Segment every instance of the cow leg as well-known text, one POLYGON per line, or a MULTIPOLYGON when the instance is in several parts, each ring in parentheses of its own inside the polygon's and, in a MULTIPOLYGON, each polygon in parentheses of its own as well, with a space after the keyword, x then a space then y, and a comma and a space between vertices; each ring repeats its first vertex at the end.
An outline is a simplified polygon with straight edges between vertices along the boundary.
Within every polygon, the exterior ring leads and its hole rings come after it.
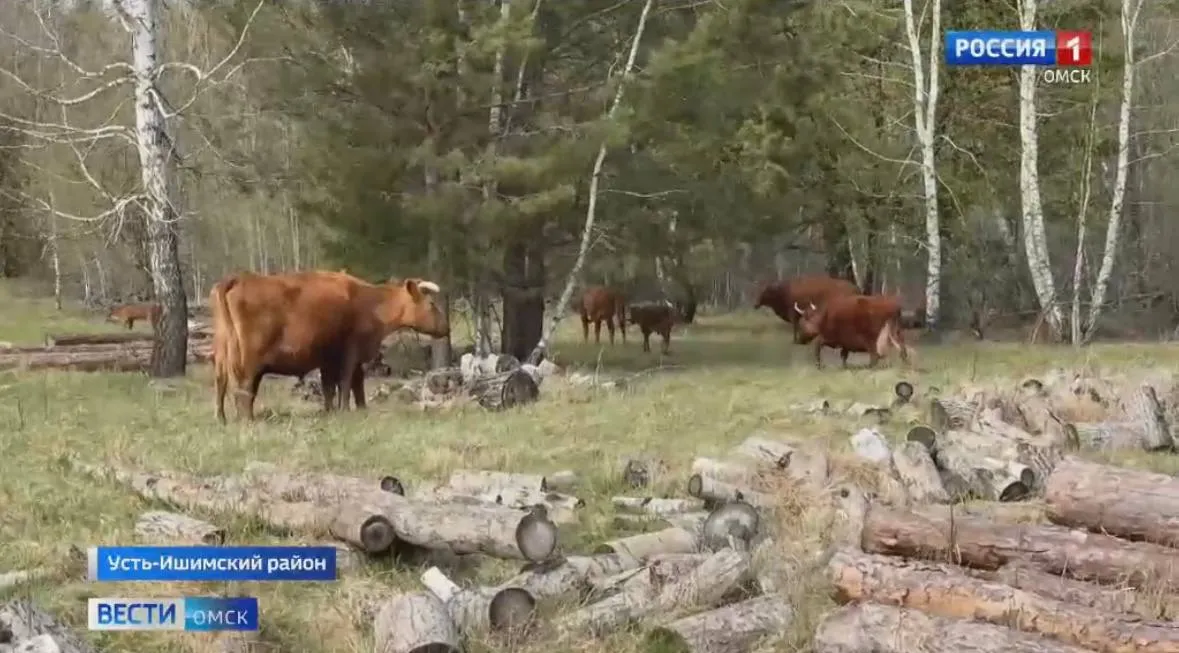
MULTIPOLYGON (((848 365, 848 359, 850 352, 848 349, 841 349, 840 354, 843 368, 847 369, 848 365)), ((878 356, 872 352, 869 367, 874 367, 878 356)))
POLYGON ((130 318, 125 321, 125 327, 128 331, 133 329, 134 322, 134 318, 130 318))
POLYGON ((621 334, 621 339, 623 344, 625 345, 627 341, 627 323, 626 318, 624 313, 620 313, 618 316, 618 327, 621 334))
POLYGON ((660 334, 662 338, 662 352, 665 356, 669 354, 670 340, 670 326, 666 326, 660 330, 660 334))
POLYGON ((641 326, 641 330, 643 338, 643 352, 650 352, 650 346, 649 342, 652 331, 646 326, 641 326))
POLYGON ((595 343, 600 345, 600 340, 602 323, 601 320, 595 319, 594 322, 594 327, 595 343))
POLYGON ((336 365, 329 365, 320 368, 320 375, 324 405, 324 412, 331 412, 337 408, 337 391, 342 390, 340 387, 341 377, 339 369, 336 365))
POLYGON ((821 369, 822 367, 821 354, 823 346, 823 341, 821 337, 816 337, 814 340, 813 349, 816 368, 821 369))
POLYGON ((583 329, 583 342, 588 343, 589 331, 589 324, 590 320, 583 314, 581 318, 583 329))
POLYGON ((248 382, 244 384, 239 382, 237 392, 237 402, 239 419, 243 417, 248 421, 255 421, 254 408, 255 400, 260 387, 261 381, 264 375, 264 371, 258 370, 248 376, 248 382))
POLYGON ((360 352, 353 347, 349 347, 344 355, 343 360, 339 373, 340 384, 339 407, 342 410, 347 410, 349 406, 349 395, 354 379, 354 375, 359 374, 363 376, 363 368, 361 364, 361 357, 360 352))
POLYGON ((608 330, 610 343, 612 346, 615 345, 615 326, 613 317, 608 317, 605 321, 608 330))
POLYGON ((351 389, 356 408, 358 410, 366 409, 366 401, 364 383, 365 378, 363 369, 357 368, 352 377, 351 382, 351 389))
POLYGON ((798 325, 798 318, 793 316, 791 323, 793 330, 793 340, 794 344, 800 344, 800 341, 798 325))
POLYGON ((216 360, 214 360, 215 376, 215 409, 216 417, 221 424, 226 424, 226 417, 224 405, 229 382, 228 374, 228 370, 222 369, 216 360))

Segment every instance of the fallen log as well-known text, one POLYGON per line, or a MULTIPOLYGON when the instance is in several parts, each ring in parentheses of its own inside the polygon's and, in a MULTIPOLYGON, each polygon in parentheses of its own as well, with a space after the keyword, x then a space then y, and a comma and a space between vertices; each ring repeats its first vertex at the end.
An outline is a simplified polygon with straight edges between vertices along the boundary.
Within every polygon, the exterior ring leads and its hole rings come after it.
POLYGON ((1113 588, 1051 574, 1017 564, 1003 566, 998 571, 974 572, 981 577, 1064 602, 1087 606, 1108 614, 1127 614, 1150 620, 1173 620, 1179 617, 1179 596, 1171 593, 1149 592, 1127 587, 1113 588))
POLYGON ((1179 479, 1169 475, 1093 463, 1076 458, 1067 458, 1058 465, 1046 484, 1047 518, 1055 524, 1118 536, 1130 540, 1151 542, 1179 548, 1179 479))
POLYGON ((1073 425, 1062 420, 1051 407, 1047 394, 1040 388, 1024 386, 1016 399, 1015 407, 1028 431, 1034 435, 1042 434, 1048 436, 1055 445, 1064 448, 1071 448, 1077 446, 1079 442, 1077 430, 1073 425))
POLYGON ((830 532, 832 544, 859 549, 863 547, 862 541, 865 528, 865 523, 869 509, 868 499, 864 492, 857 486, 853 484, 843 484, 836 488, 834 495, 835 505, 830 532))
POLYGON ((87 345, 141 343, 152 343, 155 338, 154 333, 122 333, 88 334, 46 334, 45 339, 45 347, 49 348, 64 347, 79 345, 87 345))
POLYGON ((789 443, 783 441, 770 439, 755 435, 748 437, 737 446, 734 451, 736 455, 745 457, 762 465, 784 470, 790 466, 791 460, 797 448, 789 443))
POLYGON ((1141 430, 1141 446, 1148 451, 1155 451, 1173 449, 1174 445, 1166 418, 1166 413, 1160 403, 1153 387, 1144 383, 1125 398, 1125 407, 1126 415, 1129 421, 1138 425, 1141 430))
POLYGON ((640 568, 642 563, 636 557, 623 553, 612 553, 590 556, 573 556, 558 558, 548 562, 528 565, 518 574, 504 583, 499 587, 520 587, 539 600, 561 596, 568 594, 589 592, 591 579, 605 577, 640 568))
POLYGON ((26 600, 15 600, 0 605, 0 645, 11 645, 13 653, 94 653, 95 649, 80 636, 76 634, 50 614, 26 600))
POLYGON ((934 451, 936 444, 936 432, 930 427, 923 425, 912 426, 907 433, 906 440, 910 442, 916 442, 922 445, 926 450, 930 452, 934 451))
POLYGON ((894 405, 908 404, 913 397, 915 391, 914 387, 911 383, 904 381, 899 381, 894 386, 894 405))
POLYGON ((460 635, 443 602, 430 592, 400 594, 383 602, 377 612, 373 627, 376 653, 460 653, 460 635))
POLYGON ((519 633, 531 624, 535 611, 536 599, 525 589, 510 586, 494 588, 462 589, 436 567, 430 567, 420 577, 422 584, 444 603, 450 617, 463 635, 468 636, 489 631, 494 632, 510 631, 519 633))
POLYGON ((918 503, 947 503, 951 500, 944 486, 938 470, 928 450, 919 442, 907 441, 892 451, 891 458, 892 466, 905 489, 910 499, 918 503))
POLYGON ((1077 422, 1073 426, 1081 446, 1085 448, 1100 451, 1131 450, 1143 449, 1142 444, 1144 437, 1140 424, 1127 421, 1109 421, 1105 422, 1077 422))
POLYGON ((449 550, 459 554, 480 553, 506 559, 520 559, 538 562, 549 559, 556 549, 558 535, 557 526, 539 511, 524 512, 490 505, 470 505, 409 500, 390 493, 376 493, 370 500, 374 506, 379 507, 392 526, 399 540, 429 549, 449 550))
POLYGON ((849 438, 853 453, 860 458, 870 462, 879 463, 889 461, 891 453, 889 446, 883 437, 876 429, 866 428, 858 431, 849 438))
POLYGON ((768 595, 750 599, 674 621, 651 630, 646 637, 646 643, 649 648, 672 653, 748 653, 756 643, 767 636, 784 632, 790 627, 794 619, 794 610, 784 596, 768 595))
POLYGON ((520 368, 520 361, 510 354, 492 354, 478 358, 474 354, 468 353, 460 357, 459 366, 460 372, 465 384, 469 385, 482 378, 502 375, 520 368))
POLYGON ((864 552, 934 560, 950 560, 958 564, 986 570, 996 570, 1007 564, 1017 563, 1049 573, 1112 585, 1126 583, 1135 587, 1179 587, 1179 550, 1159 545, 1126 541, 1112 536, 1067 529, 1059 526, 1006 524, 955 514, 949 507, 931 506, 918 510, 901 511, 872 505, 865 518, 861 541, 864 552))
POLYGON ((667 466, 659 459, 641 456, 629 456, 620 459, 621 474, 623 481, 628 487, 635 488, 648 487, 657 482, 667 471, 667 466))
POLYGON ((1082 605, 1068 603, 1005 585, 971 577, 952 565, 900 559, 895 557, 840 551, 833 556, 828 566, 828 574, 840 602, 866 601, 917 609, 942 617, 979 620, 1035 633, 1103 653, 1157 653, 1179 651, 1179 624, 1142 622, 1138 617, 1107 613, 1082 605))
POLYGON ((645 574, 635 574, 636 581, 622 584, 619 591, 606 598, 565 614, 554 621, 554 626, 564 639, 578 637, 587 632, 597 637, 623 627, 636 618, 651 603, 655 590, 645 574))
POLYGON ((528 404, 537 401, 539 397, 539 387, 532 377, 517 368, 497 375, 480 377, 468 383, 468 395, 475 399, 483 408, 494 411, 503 410, 528 404))
POLYGON ((996 436, 957 430, 951 430, 938 440, 934 458, 939 468, 947 473, 951 480, 949 491, 957 500, 965 500, 973 497, 996 501, 1019 501, 1028 496, 1035 481, 1035 474, 1029 467, 1015 461, 1013 446, 1009 449, 1002 440, 996 440, 996 436))
POLYGON ((625 554, 643 562, 656 554, 669 553, 694 553, 699 550, 696 534, 682 528, 671 527, 658 531, 638 534, 623 538, 608 541, 595 548, 594 554, 625 554))
POLYGON ((703 507, 702 502, 686 499, 677 499, 646 497, 631 497, 617 496, 612 498, 612 503, 615 508, 640 512, 659 517, 700 511, 703 507))
POLYGON ((138 536, 146 541, 160 543, 186 543, 208 545, 221 545, 225 543, 226 531, 207 522, 177 513, 161 511, 150 511, 142 514, 135 525, 135 531, 138 536))
POLYGON ((969 653, 1094 653, 1090 650, 1000 626, 970 621, 938 617, 915 610, 870 603, 858 603, 845 606, 828 614, 818 626, 812 644, 815 653, 969 653))
POLYGON ((398 538, 393 526, 387 517, 383 515, 381 509, 365 503, 351 502, 340 505, 328 528, 333 536, 371 555, 384 553, 392 549, 398 538))
POLYGON ((562 470, 545 476, 542 489, 544 491, 551 491, 568 492, 574 489, 578 484, 579 479, 576 473, 571 470, 562 470))
MULTIPOLYGON (((53 369, 94 372, 99 371, 127 372, 144 371, 149 367, 151 351, 150 347, 144 348, 125 348, 106 351, 75 353, 67 351, 56 351, 40 354, 21 354, 8 356, 0 355, 0 369, 24 369, 28 370, 53 369)), ((190 347, 188 354, 189 362, 199 363, 211 360, 212 350, 210 346, 190 347)))
POLYGON ((973 424, 977 417, 981 407, 977 402, 949 397, 938 397, 930 400, 929 407, 931 425, 935 431, 942 432, 953 429, 964 429, 973 424))
POLYGON ((54 574, 52 569, 45 567, 40 567, 23 570, 17 570, 0 573, 0 591, 23 584, 50 577, 54 574))
POLYGON ((759 508, 770 508, 776 503, 770 495, 734 485, 700 474, 694 474, 689 478, 687 486, 688 494, 704 501, 706 505, 716 505, 734 501, 743 501, 759 508))
POLYGON ((458 493, 474 495, 498 493, 505 489, 515 489, 520 488, 539 493, 547 490, 544 476, 532 474, 524 474, 485 470, 459 470, 452 473, 447 484, 450 489, 458 493))
POLYGON ((597 577, 589 580, 592 597, 606 597, 621 591, 625 591, 629 584, 642 583, 659 590, 698 567, 710 557, 710 553, 675 553, 673 554, 658 554, 649 558, 645 565, 638 569, 625 571, 609 576, 597 577))
POLYGON ((749 547, 760 532, 760 516, 758 510, 752 505, 743 501, 731 501, 723 504, 711 511, 701 527, 699 537, 700 548, 710 551, 716 551, 726 547, 743 550, 749 547))
POLYGON ((754 485, 760 475, 757 470, 753 469, 746 465, 734 461, 720 460, 704 457, 698 457, 693 460, 690 470, 692 474, 698 474, 741 485, 754 485))

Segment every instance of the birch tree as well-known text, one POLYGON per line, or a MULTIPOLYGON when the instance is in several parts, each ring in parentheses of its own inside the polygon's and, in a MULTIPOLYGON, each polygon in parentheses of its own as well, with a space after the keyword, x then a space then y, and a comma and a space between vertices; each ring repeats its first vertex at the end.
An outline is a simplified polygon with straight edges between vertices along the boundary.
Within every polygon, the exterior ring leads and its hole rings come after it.
POLYGON ((920 20, 914 14, 913 0, 903 0, 905 24, 913 66, 915 131, 921 151, 921 166, 925 219, 927 259, 925 297, 927 328, 936 330, 940 311, 941 259, 941 234, 938 207, 938 185, 935 156, 936 110, 939 92, 939 74, 938 45, 941 39, 941 0, 931 0, 929 6, 932 14, 929 35, 928 66, 923 65, 920 38, 920 20))
POLYGON ((1118 144, 1115 174, 1102 259, 1093 288, 1090 305, 1082 341, 1089 341, 1094 334, 1102 309, 1117 254, 1129 163, 1130 129, 1136 63, 1134 55, 1137 27, 1144 0, 1121 0, 1120 23, 1123 39, 1123 71, 1119 114, 1117 129, 1118 144))
MULTIPOLYGON (((1062 331, 1062 312, 1057 301, 1055 285, 1051 269, 1039 182, 1036 94, 1037 71, 1034 65, 1022 65, 1019 75, 1019 124, 1021 151, 1020 162, 1020 176, 1021 214, 1023 226, 1025 251, 1030 273, 1041 310, 1053 334, 1058 337, 1062 331)), ((1037 18, 1037 0, 1019 0, 1021 30, 1035 30, 1037 18)))
MULTIPOLYGON (((566 280, 565 285, 549 320, 545 327, 541 338, 529 356, 529 363, 537 364, 544 355, 554 331, 567 312, 578 278, 585 263, 593 232, 602 173, 608 150, 607 144, 604 140, 599 149, 592 168, 588 193, 586 214, 576 258, 566 280)), ((646 0, 639 18, 631 44, 627 60, 618 83, 614 98, 606 116, 607 120, 613 119, 621 106, 626 84, 632 75, 641 41, 654 0, 646 0)))

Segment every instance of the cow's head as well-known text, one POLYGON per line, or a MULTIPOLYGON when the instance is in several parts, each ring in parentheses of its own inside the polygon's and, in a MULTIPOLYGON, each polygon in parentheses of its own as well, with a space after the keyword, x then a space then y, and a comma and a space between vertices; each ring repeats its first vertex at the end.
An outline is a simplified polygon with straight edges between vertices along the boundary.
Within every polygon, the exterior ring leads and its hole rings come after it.
POLYGON ((822 308, 812 302, 805 306, 801 306, 796 302, 793 309, 801 316, 798 322, 798 342, 801 344, 807 344, 820 334, 822 319, 822 308))
POLYGON ((447 318, 436 302, 436 297, 441 291, 437 283, 417 278, 390 282, 392 293, 381 309, 383 320, 393 328, 407 328, 434 337, 444 337, 449 335, 450 329, 447 318))

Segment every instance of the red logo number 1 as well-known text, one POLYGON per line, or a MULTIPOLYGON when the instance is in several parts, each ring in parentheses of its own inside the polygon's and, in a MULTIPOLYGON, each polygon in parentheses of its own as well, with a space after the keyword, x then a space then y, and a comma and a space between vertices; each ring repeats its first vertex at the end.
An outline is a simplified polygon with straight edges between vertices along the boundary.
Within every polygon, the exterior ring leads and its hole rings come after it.
POLYGON ((1091 33, 1075 31, 1058 31, 1056 35, 1056 62, 1058 66, 1090 66, 1092 61, 1091 33))

